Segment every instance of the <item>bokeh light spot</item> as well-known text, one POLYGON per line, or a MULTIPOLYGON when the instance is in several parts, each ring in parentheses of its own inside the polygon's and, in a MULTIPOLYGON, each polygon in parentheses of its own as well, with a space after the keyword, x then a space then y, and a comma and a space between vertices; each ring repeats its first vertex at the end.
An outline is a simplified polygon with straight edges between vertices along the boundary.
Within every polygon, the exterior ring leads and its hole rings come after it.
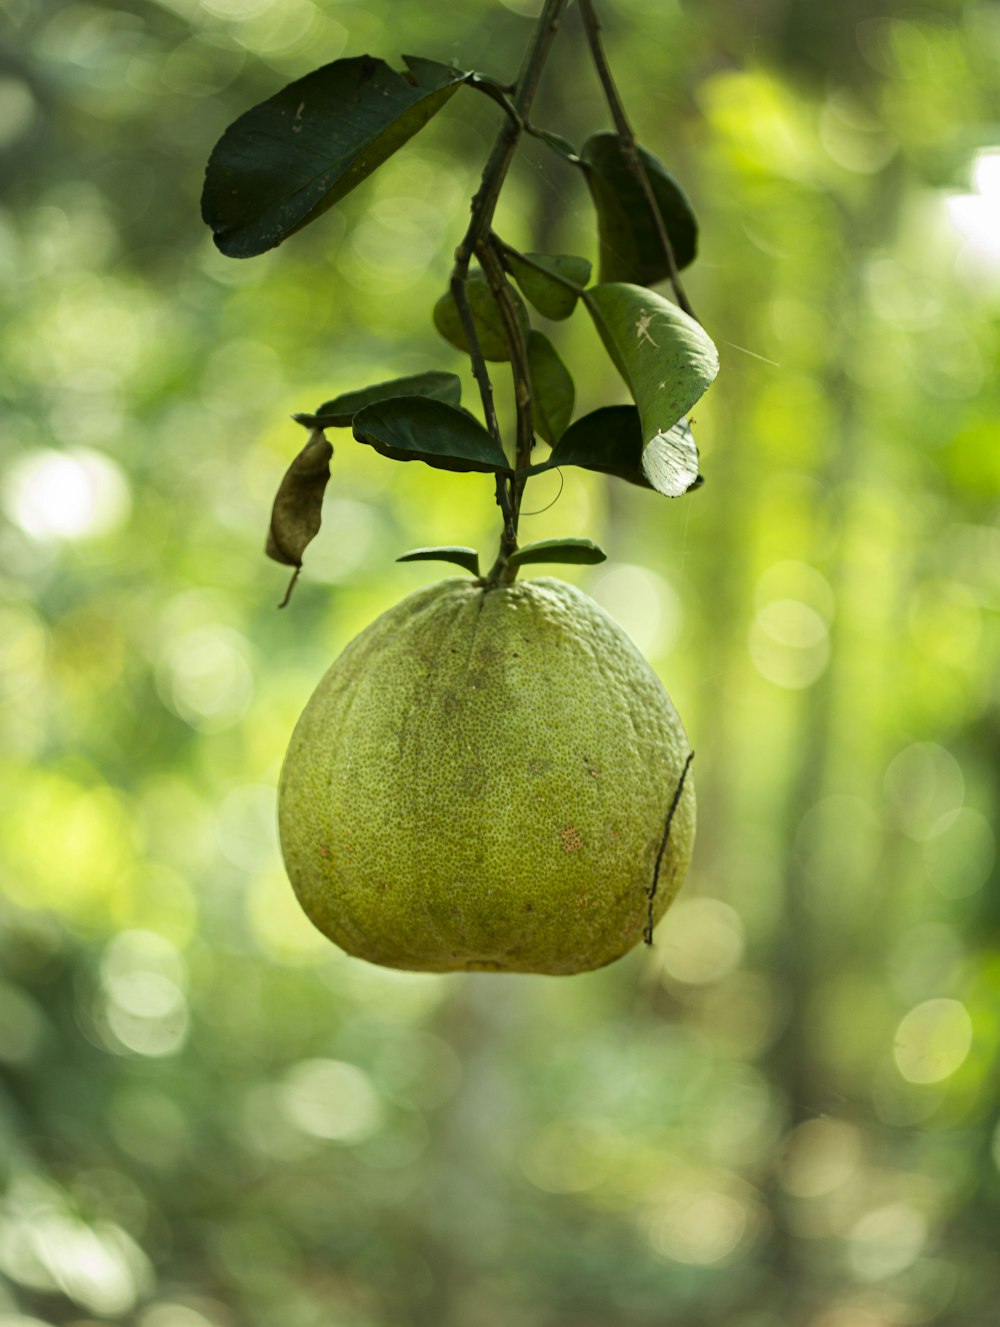
POLYGON ((771 601, 758 611, 750 628, 749 641, 750 656, 757 671, 770 682, 787 689, 803 689, 809 687, 822 675, 829 661, 830 651, 828 627, 822 616, 811 606, 796 599, 784 598, 771 601))
POLYGON ((973 1028, 971 1019, 964 1005, 955 999, 937 998, 920 1003, 903 1018, 897 1028, 894 1044, 894 1056, 899 1071, 906 1080, 915 1084, 930 1084, 940 1082, 955 1073, 965 1060, 972 1046, 973 1028))
POLYGON ((961 767, 955 757, 943 747, 930 741, 911 744, 891 761, 884 778, 885 795, 897 821, 907 836, 919 841, 926 841, 943 832, 952 825, 958 816, 965 796, 965 782, 961 767))
POLYGON ((285 1076, 281 1091, 281 1101, 288 1119, 300 1130, 315 1137, 345 1144, 357 1143, 371 1136, 379 1127, 381 1115, 379 1098, 367 1074, 356 1066, 339 1060, 315 1059, 300 1062, 285 1076))
POLYGON ((11 147, 29 132, 34 124, 36 116, 36 103, 31 89, 27 83, 17 77, 5 76, 0 78, 0 150, 5 150, 11 147))
POLYGON ((730 1194, 709 1188, 692 1187, 678 1189, 664 1210, 652 1218, 648 1227, 648 1237, 655 1252, 672 1261, 700 1266, 707 1266, 730 1260, 738 1251, 748 1232, 749 1214, 745 1204, 730 1194))
POLYGON ((662 950, 663 976, 691 985, 702 985, 718 981, 733 972, 742 958, 744 947, 743 926, 738 914, 727 904, 712 898, 683 899, 674 904, 662 929, 662 940, 657 936, 657 944, 662 950))
POLYGON ((963 807, 948 828, 923 844, 923 857, 927 877, 940 894, 949 899, 965 898, 979 890, 989 879, 996 863, 997 854, 994 830, 985 817, 978 811, 963 807))
POLYGON ((667 655, 676 640, 681 624, 681 605, 675 590, 661 575, 647 567, 626 563, 609 562, 590 584, 589 593, 622 627, 643 653, 653 657, 667 655))
POLYGON ((848 1236, 848 1260, 852 1271, 859 1279, 870 1281, 882 1280, 897 1275, 912 1264, 919 1255, 928 1235, 926 1219, 910 1204, 900 1202, 885 1205, 867 1213, 854 1224, 848 1236))
POLYGON ((112 533, 124 523, 129 514, 131 502, 128 484, 120 468, 109 457, 88 449, 79 448, 66 452, 44 449, 33 451, 15 460, 7 473, 3 496, 4 508, 11 519, 28 534, 42 541, 87 539, 112 533))
POLYGON ((783 1187, 798 1198, 816 1199, 834 1191, 846 1183, 855 1172, 861 1160, 861 1139, 857 1129, 847 1123, 831 1119, 807 1120, 794 1129, 787 1139, 780 1173, 783 1187))
POLYGON ((246 641, 238 632, 224 626, 209 626, 192 630, 167 643, 158 661, 157 682, 161 697, 170 708, 193 727, 208 731, 220 731, 235 724, 248 709, 253 695, 254 683, 246 641))
POLYGON ((117 935, 106 947, 101 966, 103 1005, 101 1015, 104 1026, 122 1048, 145 1056, 160 1057, 172 1054, 179 1050, 186 1036, 189 1018, 184 986, 185 972, 183 961, 174 946, 164 938, 151 932, 134 930, 117 935))

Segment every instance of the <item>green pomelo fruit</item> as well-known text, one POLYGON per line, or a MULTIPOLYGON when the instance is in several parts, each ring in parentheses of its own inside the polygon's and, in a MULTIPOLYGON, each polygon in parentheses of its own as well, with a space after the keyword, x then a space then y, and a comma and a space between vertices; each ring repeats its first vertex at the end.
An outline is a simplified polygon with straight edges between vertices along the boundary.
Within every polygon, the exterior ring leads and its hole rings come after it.
POLYGON ((651 668, 615 621, 579 590, 553 578, 488 588, 466 579, 449 579, 417 592, 381 616, 349 644, 322 679, 295 728, 281 776, 278 813, 285 867, 305 911, 319 929, 352 955, 390 967, 429 971, 484 970, 567 974, 601 967, 629 951, 662 915, 682 883, 693 845, 696 803, 690 773, 684 780, 665 842, 666 826, 690 753, 680 718, 651 668))

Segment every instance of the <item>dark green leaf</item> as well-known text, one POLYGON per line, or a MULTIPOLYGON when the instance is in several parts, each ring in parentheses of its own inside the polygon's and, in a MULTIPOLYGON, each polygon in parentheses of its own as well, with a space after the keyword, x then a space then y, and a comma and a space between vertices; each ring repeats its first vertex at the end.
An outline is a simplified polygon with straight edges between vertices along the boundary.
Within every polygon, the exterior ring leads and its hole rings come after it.
MULTIPOLYGON (((487 361, 500 362, 510 360, 510 355, 503 323, 491 289, 483 271, 472 271, 466 283, 466 291, 482 354, 487 361)), ((438 300, 433 312, 434 323, 439 333, 455 347, 468 354, 468 348, 457 305, 450 290, 438 300)), ((526 337, 529 326, 527 311, 516 292, 512 291, 521 324, 526 337)))
MULTIPOLYGON (((600 247, 599 276, 600 283, 626 281, 648 286, 667 277, 670 271, 656 223, 643 190, 630 170, 618 135, 604 130, 588 139, 579 156, 597 211, 600 247)), ((644 166, 680 271, 694 260, 697 244, 697 224, 690 202, 679 184, 656 157, 640 146, 637 155, 644 166)))
POLYGON ((595 564, 606 560, 607 554, 589 539, 579 538, 542 540, 522 547, 509 556, 508 562, 512 567, 531 563, 556 562, 568 564, 595 564))
POLYGON ((664 433, 658 433, 644 449, 639 412, 634 406, 612 406, 598 409, 574 422, 566 432, 545 463, 532 469, 536 472, 565 465, 573 465, 616 476, 634 484, 655 490, 667 496, 676 497, 699 485, 697 450, 687 419, 680 420, 664 433))
POLYGON ((509 468, 505 454, 483 426, 469 413, 433 399, 418 396, 396 398, 367 406, 353 417, 354 438, 390 458, 405 461, 419 460, 433 467, 462 472, 507 472, 509 468))
POLYGON ((294 419, 308 428, 350 427, 355 413, 366 406, 378 401, 403 396, 421 396, 441 400, 450 405, 457 406, 461 403, 461 382, 457 375, 440 371, 430 371, 420 374, 394 379, 351 392, 343 393, 320 406, 314 414, 295 414, 294 419))
POLYGON ((398 557, 396 562, 425 561, 445 561, 459 565, 478 577, 480 573, 478 552, 474 549, 464 546, 440 546, 414 549, 398 557))
MULTIPOLYGON (((679 308, 649 289, 622 283, 593 286, 583 297, 608 351, 629 388, 640 415, 645 459, 648 449, 665 436, 685 416, 715 378, 719 367, 715 346, 702 327, 679 308)), ((649 470, 655 467, 651 454, 649 465, 643 464, 655 487, 660 487, 649 470)), ((682 480, 679 474, 671 484, 671 492, 682 480)), ((694 470, 688 483, 697 476, 697 462, 693 457, 694 470)))
POLYGON ((382 61, 366 55, 335 61, 297 80, 238 118, 225 132, 210 156, 202 198, 202 217, 213 230, 216 245, 226 256, 248 258, 272 248, 335 204, 415 134, 450 98, 468 76, 448 66, 424 59, 405 57, 410 73, 399 74, 382 61))
POLYGON ((529 332, 527 344, 534 426, 536 430, 550 445, 554 444, 565 431, 572 416, 575 396, 573 379, 550 340, 539 331, 533 329, 529 332))
POLYGON ((508 251, 505 257, 511 272, 527 300, 544 316, 553 320, 565 319, 572 313, 580 293, 590 280, 591 264, 587 259, 570 255, 548 255, 532 253, 517 255, 508 251))

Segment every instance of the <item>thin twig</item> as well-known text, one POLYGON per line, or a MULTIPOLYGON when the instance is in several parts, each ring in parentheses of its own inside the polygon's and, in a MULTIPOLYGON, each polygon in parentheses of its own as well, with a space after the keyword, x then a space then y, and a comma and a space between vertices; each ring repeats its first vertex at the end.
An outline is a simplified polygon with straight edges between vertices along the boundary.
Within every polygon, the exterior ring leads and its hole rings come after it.
POLYGON ((450 290, 455 303, 472 363, 472 370, 480 391, 487 427, 494 441, 502 448, 502 439, 494 403, 493 387, 487 370, 466 287, 466 281, 453 275, 450 282, 450 290))
POLYGON ((517 125, 519 129, 526 129, 521 116, 508 95, 510 89, 503 86, 481 74, 475 73, 468 79, 467 86, 483 93, 502 107, 506 113, 517 125))
POLYGON ((500 314, 511 357, 511 368, 514 381, 517 430, 515 471, 529 465, 533 441, 533 426, 527 343, 518 313, 517 300, 509 281, 497 248, 488 237, 477 246, 477 256, 489 283, 500 314))
POLYGON ((654 916, 654 902, 657 894, 659 878, 662 862, 668 842, 673 820, 678 807, 690 766, 694 758, 694 752, 690 750, 684 765, 667 814, 665 826, 655 864, 652 884, 647 891, 647 924, 643 933, 643 939, 646 946, 651 946, 653 942, 654 916))
POLYGON ((637 142, 613 78, 604 50, 601 35, 601 25, 592 0, 579 0, 580 11, 593 61, 613 119, 627 167, 638 185, 649 208, 667 264, 672 288, 678 304, 684 312, 698 321, 682 285, 672 243, 653 191, 645 166, 638 153, 637 142))

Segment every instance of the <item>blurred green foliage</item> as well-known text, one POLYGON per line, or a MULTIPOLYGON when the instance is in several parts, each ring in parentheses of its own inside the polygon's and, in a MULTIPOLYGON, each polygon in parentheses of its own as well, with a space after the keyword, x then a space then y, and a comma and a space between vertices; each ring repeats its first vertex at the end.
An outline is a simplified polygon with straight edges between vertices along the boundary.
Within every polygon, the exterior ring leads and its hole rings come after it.
MULTIPOLYGON (((342 54, 416 52, 509 79, 529 29, 526 0, 477 0, 454 11, 380 0, 130 0, 127 4, 1 0, 3 517, 0 526, 3 824, 0 899, 0 1323, 165 1327, 501 1327, 722 1327, 988 1327, 1000 1292, 998 755, 1000 220, 1000 10, 960 0, 676 4, 628 0, 605 4, 609 50, 641 138, 685 183, 703 226, 688 292, 724 355, 721 378, 695 412, 706 488, 674 503, 578 470, 532 481, 523 538, 589 535, 610 551, 602 568, 564 570, 617 615, 662 673, 696 746, 701 829, 694 870, 652 949, 578 979, 409 977, 341 957, 300 917, 276 853, 273 788, 292 723, 328 661, 368 620, 440 570, 392 560, 414 544, 472 544, 490 559, 499 533, 490 478, 391 464, 340 435, 324 523, 291 609, 276 614, 285 574, 262 557, 270 498, 302 435, 287 416, 378 378, 463 365, 429 321, 500 113, 467 94, 324 221, 263 258, 240 264, 217 255, 197 215, 203 160, 225 124, 282 83, 342 54)), ((580 182, 529 142, 501 202, 497 228, 520 249, 593 253, 591 205, 580 182)), ((607 122, 572 12, 540 92, 535 119, 578 141, 607 122)), ((623 397, 581 316, 553 332, 583 387, 578 413, 623 397)))

